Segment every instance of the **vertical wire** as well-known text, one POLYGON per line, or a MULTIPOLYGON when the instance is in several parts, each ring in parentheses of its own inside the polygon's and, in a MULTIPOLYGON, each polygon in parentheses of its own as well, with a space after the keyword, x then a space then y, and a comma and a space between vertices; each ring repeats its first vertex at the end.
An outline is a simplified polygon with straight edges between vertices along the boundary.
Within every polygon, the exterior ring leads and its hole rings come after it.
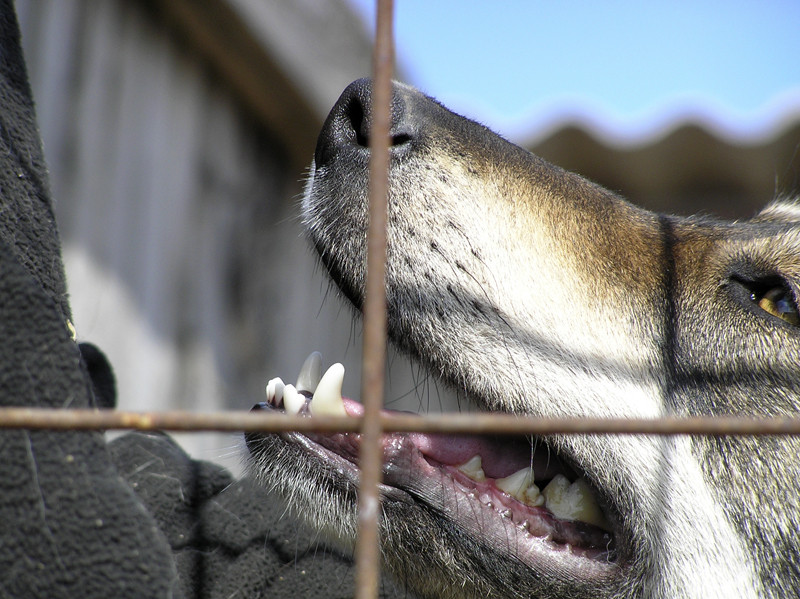
POLYGON ((364 326, 362 380, 362 398, 364 409, 359 460, 360 472, 358 515, 358 534, 355 551, 356 567, 356 599, 375 599, 378 594, 380 571, 379 519, 380 511, 379 485, 381 481, 382 460, 380 411, 383 404, 387 322, 385 289, 386 235, 390 117, 391 81, 394 56, 392 33, 392 0, 378 0, 375 43, 373 55, 372 121, 370 129, 369 198, 369 219, 366 288, 364 308, 364 326))

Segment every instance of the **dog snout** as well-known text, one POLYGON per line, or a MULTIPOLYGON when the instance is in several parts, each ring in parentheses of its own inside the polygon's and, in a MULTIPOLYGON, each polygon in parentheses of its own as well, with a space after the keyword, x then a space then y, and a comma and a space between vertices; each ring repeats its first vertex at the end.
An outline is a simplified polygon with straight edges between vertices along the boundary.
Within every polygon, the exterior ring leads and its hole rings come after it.
MULTIPOLYGON (((366 78, 353 82, 345 89, 329 114, 319 136, 315 154, 315 165, 320 168, 332 161, 343 151, 347 152, 349 160, 354 158, 353 153, 362 155, 363 159, 368 159, 373 118, 372 111, 372 81, 366 78)), ((415 127, 408 114, 400 85, 393 82, 392 87, 390 133, 390 145, 395 153, 415 139, 415 127)))

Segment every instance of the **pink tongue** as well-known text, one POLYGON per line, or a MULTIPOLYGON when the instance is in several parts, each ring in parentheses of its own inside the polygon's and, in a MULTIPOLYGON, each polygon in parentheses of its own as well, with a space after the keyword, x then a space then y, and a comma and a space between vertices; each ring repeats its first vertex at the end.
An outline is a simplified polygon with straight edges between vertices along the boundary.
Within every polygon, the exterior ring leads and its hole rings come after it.
MULTIPOLYGON (((532 453, 530 446, 518 438, 508 437, 441 435, 417 433, 406 433, 413 443, 423 455, 439 463, 455 466, 465 463, 475 455, 481 455, 484 473, 491 478, 502 478, 531 465, 532 453)), ((344 398, 345 411, 351 416, 361 416, 364 410, 363 405, 350 399, 344 398)), ((546 469, 546 463, 535 469, 537 470, 546 469)), ((391 413, 390 409, 384 412, 391 413)), ((536 461, 540 461, 538 455, 536 461)))
POLYGON ((482 459, 482 468, 488 478, 503 478, 523 468, 531 466, 532 456, 531 448, 514 438, 436 435, 427 435, 411 432, 410 437, 417 448, 426 456, 438 462, 449 465, 461 465, 476 455, 480 455, 482 459))

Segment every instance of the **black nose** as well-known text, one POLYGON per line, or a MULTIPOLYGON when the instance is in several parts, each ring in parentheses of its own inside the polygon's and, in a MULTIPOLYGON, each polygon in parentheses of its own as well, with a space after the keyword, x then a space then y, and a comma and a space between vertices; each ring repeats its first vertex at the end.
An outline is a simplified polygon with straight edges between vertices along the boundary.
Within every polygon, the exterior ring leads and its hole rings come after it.
MULTIPOLYGON (((349 85, 341 95, 329 114, 319 136, 315 153, 315 163, 317 167, 322 167, 336 157, 340 151, 355 151, 368 158, 372 123, 372 83, 370 79, 360 79, 349 85)), ((415 129, 413 121, 409 117, 407 107, 399 86, 393 83, 391 103, 390 142, 394 151, 412 142, 415 137, 415 129)))

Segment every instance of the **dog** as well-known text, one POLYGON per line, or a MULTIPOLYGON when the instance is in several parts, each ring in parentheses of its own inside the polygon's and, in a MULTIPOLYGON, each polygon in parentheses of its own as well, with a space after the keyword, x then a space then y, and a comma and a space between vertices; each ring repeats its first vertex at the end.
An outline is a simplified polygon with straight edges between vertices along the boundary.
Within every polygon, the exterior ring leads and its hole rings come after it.
MULTIPOLYGON (((599 186, 548 163, 405 85, 393 84, 386 287, 390 341, 435 376, 488 411, 545 417, 796 416, 800 407, 800 202, 775 201, 749 221, 733 222, 655 214, 632 205, 599 186)), ((800 442, 792 436, 726 436, 555 435, 538 438, 386 434, 383 441, 382 558, 385 569, 419 596, 445 598, 781 598, 800 595, 800 442)), ((342 293, 359 309, 364 301, 371 83, 361 79, 346 89, 328 116, 318 141, 303 202, 304 220, 319 258, 342 293)), ((343 548, 352 549, 356 530, 357 434, 247 434, 246 439, 256 477, 285 496, 294 511, 343 548)), ((295 386, 273 379, 259 408, 299 413, 361 414, 361 405, 341 397, 341 365, 321 374, 319 356, 311 356, 295 386)))

